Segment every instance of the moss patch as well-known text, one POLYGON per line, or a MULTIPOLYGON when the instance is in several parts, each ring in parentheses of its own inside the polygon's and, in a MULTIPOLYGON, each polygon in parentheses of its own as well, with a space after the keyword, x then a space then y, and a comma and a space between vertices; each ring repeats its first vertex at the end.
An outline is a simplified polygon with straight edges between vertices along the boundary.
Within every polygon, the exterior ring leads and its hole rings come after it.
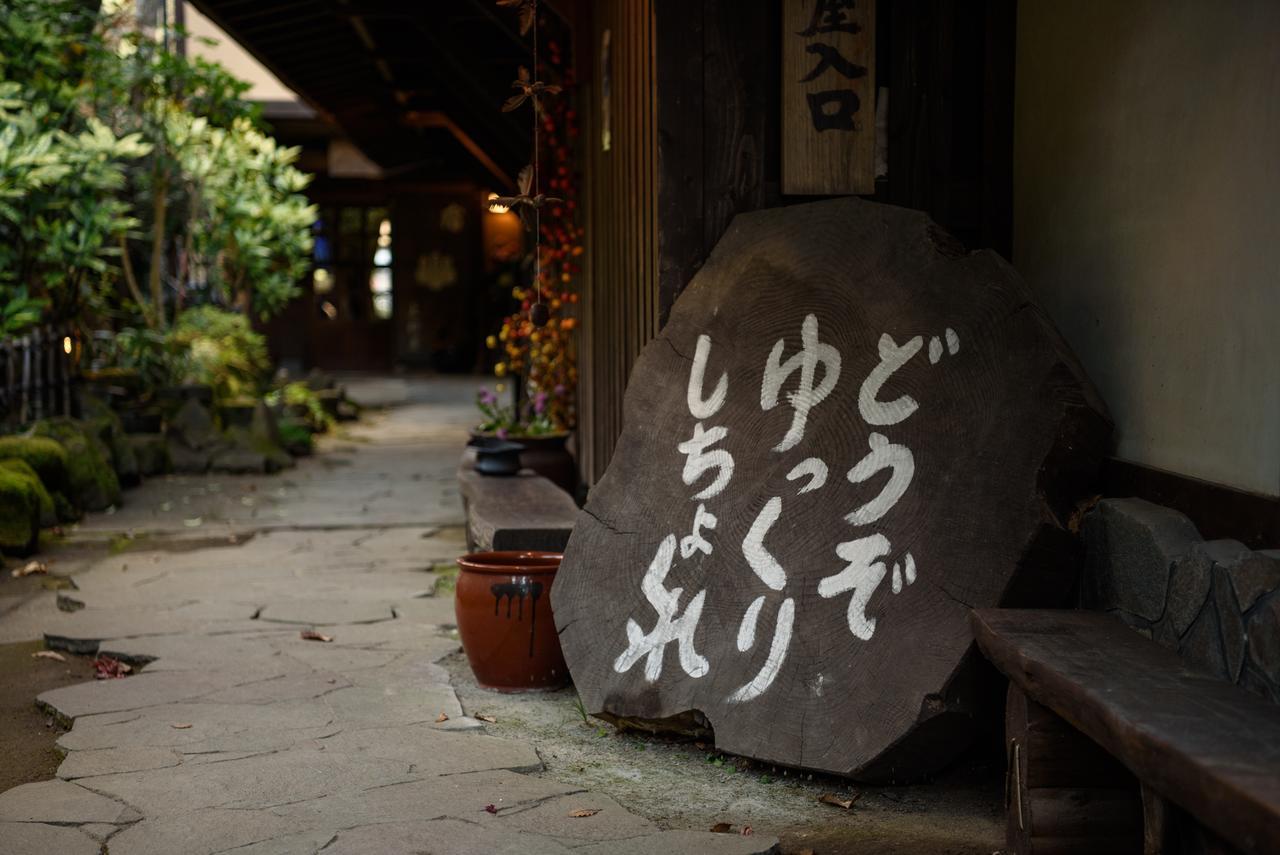
POLYGON ((37 546, 41 510, 39 496, 32 485, 40 483, 29 466, 20 461, 7 461, 0 468, 0 550, 10 554, 21 555, 30 554, 37 546))
POLYGON ((91 395, 85 394, 80 399, 83 419, 88 428, 103 444, 108 450, 111 463, 121 483, 128 485, 136 485, 140 480, 140 467, 133 447, 129 442, 120 417, 106 403, 91 395))
POLYGON ((62 445, 67 455, 68 496, 74 505, 85 510, 101 511, 119 502, 121 494, 119 480, 111 464, 109 451, 99 438, 81 422, 65 417, 57 417, 38 422, 33 430, 36 435, 52 438, 62 445))
POLYGON ((38 510, 40 527, 50 527, 57 524, 58 519, 53 498, 34 469, 23 460, 15 459, 0 460, 0 470, 17 476, 27 482, 27 487, 35 498, 38 510))
POLYGON ((62 445, 54 439, 42 436, 0 436, 0 459, 18 459, 23 461, 34 470, 51 493, 65 491, 69 485, 68 474, 68 455, 62 445))

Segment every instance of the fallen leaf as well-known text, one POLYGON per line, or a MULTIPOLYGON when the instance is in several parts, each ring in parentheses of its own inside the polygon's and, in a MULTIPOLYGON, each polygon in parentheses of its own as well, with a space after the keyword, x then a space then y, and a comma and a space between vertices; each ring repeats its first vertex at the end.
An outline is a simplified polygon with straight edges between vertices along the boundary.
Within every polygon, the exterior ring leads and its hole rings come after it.
POLYGON ((444 712, 440 712, 436 720, 436 723, 440 723, 449 720, 449 716, 444 712))
POLYGON ((101 655, 94 660, 93 664, 96 679, 113 679, 122 678, 129 674, 132 670, 131 666, 109 656, 101 655))
POLYGON ((15 578, 25 577, 30 575, 45 574, 48 572, 48 565, 44 562, 37 560, 32 560, 20 568, 16 568, 11 572, 11 576, 15 578))
POLYGON ((203 525, 203 520, 201 517, 185 518, 184 521, 184 526, 190 528, 199 527, 203 525))
POLYGON ((190 723, 171 723, 170 727, 174 729, 190 729, 193 725, 190 723))
POLYGON ((722 822, 714 825, 709 829, 713 833, 732 833, 732 824, 722 822))
POLYGON ((300 633, 300 637, 304 640, 309 640, 323 642, 331 642, 333 637, 318 632, 314 630, 305 630, 300 633))
POLYGON ((593 816, 601 812, 601 809, 594 809, 585 808, 581 809, 576 809, 569 812, 568 816, 572 818, 581 818, 593 816))
POLYGON ((845 810, 850 810, 860 797, 862 793, 855 793, 849 798, 842 798, 835 794, 827 793, 818 798, 819 802, 842 808, 845 810))
POLYGON ((477 720, 489 723, 496 723, 496 718, 492 716, 480 714, 475 716, 477 720))
POLYGON ((485 806, 484 810, 491 814, 496 814, 498 811, 494 804, 490 803, 485 806))
POLYGON ((741 836, 752 836, 754 833, 752 827, 748 825, 743 828, 741 832, 741 836))
POLYGON ((40 658, 49 659, 61 662, 67 662, 66 658, 62 654, 55 651, 47 650, 41 650, 32 654, 32 658, 40 658))

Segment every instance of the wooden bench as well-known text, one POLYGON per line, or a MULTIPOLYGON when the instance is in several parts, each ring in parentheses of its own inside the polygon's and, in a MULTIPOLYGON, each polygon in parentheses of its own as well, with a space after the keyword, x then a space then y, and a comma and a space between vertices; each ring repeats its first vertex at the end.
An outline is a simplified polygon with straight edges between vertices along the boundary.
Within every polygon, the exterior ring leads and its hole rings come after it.
POLYGON ((469 551, 522 550, 563 552, 579 510, 571 497, 549 480, 527 469, 511 477, 484 476, 473 469, 474 458, 469 449, 460 463, 457 474, 467 522, 467 543, 469 551))
POLYGON ((1006 717, 1008 844, 1016 853, 1174 853, 1211 852, 1280 853, 1280 708, 1239 688, 1189 669, 1174 652, 1143 638, 1111 616, 1096 612, 982 609, 971 614, 975 637, 981 650, 1010 680, 1006 717))

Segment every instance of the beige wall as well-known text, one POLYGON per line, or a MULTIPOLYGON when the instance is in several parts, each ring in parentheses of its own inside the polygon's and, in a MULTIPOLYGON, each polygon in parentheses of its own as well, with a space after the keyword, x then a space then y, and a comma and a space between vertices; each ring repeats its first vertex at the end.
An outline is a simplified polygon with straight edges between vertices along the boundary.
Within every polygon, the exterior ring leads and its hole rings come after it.
POLYGON ((1118 457, 1268 495, 1280 495, 1280 3, 1275 0, 1084 0, 1023 0, 1018 4, 1014 261, 1048 308, 1098 384, 1117 421, 1118 457))
POLYGON ((184 5, 185 26, 189 33, 188 50, 191 54, 219 62, 225 66, 237 77, 251 84, 247 97, 256 101, 298 101, 296 94, 286 87, 269 71, 188 2, 184 5), (216 40, 217 44, 212 46, 201 43, 202 37, 216 40))

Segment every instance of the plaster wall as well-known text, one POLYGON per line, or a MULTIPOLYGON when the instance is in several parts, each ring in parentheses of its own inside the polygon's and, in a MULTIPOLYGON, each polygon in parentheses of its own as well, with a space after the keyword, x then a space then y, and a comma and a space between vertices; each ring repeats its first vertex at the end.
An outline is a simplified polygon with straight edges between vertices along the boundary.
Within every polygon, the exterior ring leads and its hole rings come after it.
POLYGON ((1265 495, 1280 496, 1280 3, 1268 0, 1207 3, 1202 0, 1129 0, 1125 2, 1024 0, 1018 4, 1014 194, 1014 261, 1084 362, 1117 420, 1117 457, 1265 495))

